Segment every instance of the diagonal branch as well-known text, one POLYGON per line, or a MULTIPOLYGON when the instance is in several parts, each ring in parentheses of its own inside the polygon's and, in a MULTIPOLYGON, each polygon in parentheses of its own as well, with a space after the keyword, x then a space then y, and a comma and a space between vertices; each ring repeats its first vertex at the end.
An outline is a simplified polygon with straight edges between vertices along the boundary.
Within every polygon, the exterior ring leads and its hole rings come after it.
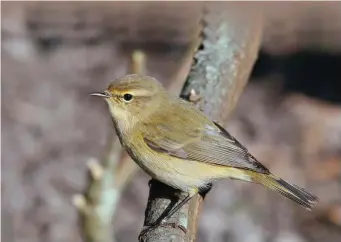
MULTIPOLYGON (((262 31, 261 12, 254 4, 233 3, 230 2, 226 3, 209 3, 203 17, 202 41, 199 49, 195 55, 191 70, 188 76, 182 91, 181 96, 191 101, 195 101, 202 110, 214 120, 222 124, 226 122, 246 84, 257 55, 259 49, 262 31)), ((186 242, 195 240, 197 223, 199 211, 203 199, 199 194, 192 199, 190 203, 182 207, 171 219, 172 226, 161 226, 146 234, 140 240, 149 242, 164 241, 186 242)), ((157 181, 152 180, 150 190, 147 208, 145 214, 145 219, 144 226, 149 226, 153 224, 173 201, 176 196, 175 190, 157 181)))

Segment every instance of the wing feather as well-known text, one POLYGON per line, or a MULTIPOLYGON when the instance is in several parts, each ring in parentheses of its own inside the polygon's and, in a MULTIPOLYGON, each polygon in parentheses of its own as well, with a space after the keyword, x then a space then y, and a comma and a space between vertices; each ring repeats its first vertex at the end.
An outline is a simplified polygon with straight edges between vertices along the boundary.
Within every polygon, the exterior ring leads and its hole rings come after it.
POLYGON ((181 159, 190 160, 207 163, 214 165, 240 168, 268 174, 270 171, 254 158, 243 145, 242 145, 222 127, 216 123, 212 122, 197 110, 186 110, 186 115, 181 116, 167 115, 164 113, 158 114, 151 118, 152 123, 145 125, 144 139, 147 145, 152 149, 158 152, 162 152, 181 159), (180 126, 179 123, 186 123, 186 127, 180 126))

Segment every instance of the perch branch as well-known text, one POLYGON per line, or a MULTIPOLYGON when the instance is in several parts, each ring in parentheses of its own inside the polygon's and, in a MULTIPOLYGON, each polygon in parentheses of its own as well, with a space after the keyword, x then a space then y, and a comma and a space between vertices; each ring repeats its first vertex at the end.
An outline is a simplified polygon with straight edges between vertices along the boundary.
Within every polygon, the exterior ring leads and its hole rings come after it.
MULTIPOLYGON (((228 3, 211 3, 207 5, 207 9, 203 16, 203 25, 201 46, 195 54, 191 69, 181 93, 180 96, 196 102, 200 109, 201 109, 214 120, 224 125, 228 118, 245 86, 254 63, 257 57, 260 44, 262 29, 261 12, 249 3, 249 4, 226 2, 228 3)), ((197 223, 199 212, 203 199, 199 194, 191 199, 190 203, 184 206, 176 213, 172 217, 170 223, 174 226, 160 226, 154 230, 140 237, 140 241, 152 242, 161 241, 184 242, 195 241, 197 223)), ((177 191, 157 181, 152 180, 150 190, 145 216, 144 226, 148 227, 154 223, 174 199, 177 191)))
MULTIPOLYGON (((73 197, 73 202, 80 214, 82 218, 83 231, 86 241, 93 242, 104 242, 113 241, 111 224, 112 218, 116 208, 122 191, 129 180, 136 171, 137 167, 135 163, 131 161, 130 157, 122 149, 118 138, 113 131, 109 144, 108 150, 104 157, 102 164, 101 164, 95 159, 90 159, 87 164, 89 169, 90 177, 88 186, 84 195, 82 194, 78 194, 73 197)), ((132 55, 132 59, 130 63, 129 70, 132 73, 145 73, 145 62, 146 62, 144 53, 140 51, 134 51, 132 55)))

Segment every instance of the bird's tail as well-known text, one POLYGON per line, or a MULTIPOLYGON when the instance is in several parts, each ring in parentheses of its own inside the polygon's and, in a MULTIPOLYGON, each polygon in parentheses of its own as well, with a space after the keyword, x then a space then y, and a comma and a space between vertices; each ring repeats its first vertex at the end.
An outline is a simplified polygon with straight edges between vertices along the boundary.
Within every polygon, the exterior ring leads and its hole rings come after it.
POLYGON ((310 192, 296 185, 291 184, 287 182, 280 178, 278 178, 271 174, 263 174, 252 172, 254 174, 249 174, 252 179, 252 181, 261 184, 278 193, 296 202, 308 210, 311 210, 314 204, 318 202, 318 198, 310 193, 310 192))

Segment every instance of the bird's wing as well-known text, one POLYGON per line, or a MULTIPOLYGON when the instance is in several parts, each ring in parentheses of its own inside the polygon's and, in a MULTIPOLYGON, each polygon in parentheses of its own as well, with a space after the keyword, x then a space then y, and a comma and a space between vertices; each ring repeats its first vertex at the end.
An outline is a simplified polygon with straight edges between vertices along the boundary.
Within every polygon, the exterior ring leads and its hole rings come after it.
POLYGON ((181 159, 207 163, 214 165, 232 167, 246 169, 262 173, 269 173, 268 169, 259 162, 249 153, 247 149, 243 146, 221 126, 215 123, 208 121, 203 122, 189 114, 183 117, 167 115, 167 119, 159 115, 151 124, 145 124, 146 130, 144 133, 144 140, 149 147, 155 151, 164 153, 181 159), (179 125, 179 122, 186 123, 186 127, 179 125))

